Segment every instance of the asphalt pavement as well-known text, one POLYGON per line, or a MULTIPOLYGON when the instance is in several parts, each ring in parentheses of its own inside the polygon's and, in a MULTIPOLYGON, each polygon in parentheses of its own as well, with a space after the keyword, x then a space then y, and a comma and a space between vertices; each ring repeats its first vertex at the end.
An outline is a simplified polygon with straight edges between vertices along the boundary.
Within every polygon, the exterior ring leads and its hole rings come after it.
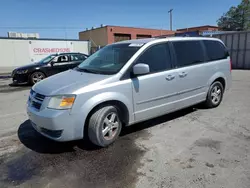
POLYGON ((0 188, 11 187, 45 187, 50 188, 59 187, 104 188, 108 187, 131 188, 180 188, 184 187, 201 188, 250 188, 250 118, 249 114, 250 110, 250 71, 233 71, 233 86, 225 95, 222 103, 217 109, 204 109, 200 106, 186 109, 125 128, 117 142, 107 148, 98 148, 93 146, 86 141, 78 141, 63 143, 57 143, 40 136, 31 126, 27 118, 25 108, 30 86, 10 86, 10 79, 0 79, 0 188))

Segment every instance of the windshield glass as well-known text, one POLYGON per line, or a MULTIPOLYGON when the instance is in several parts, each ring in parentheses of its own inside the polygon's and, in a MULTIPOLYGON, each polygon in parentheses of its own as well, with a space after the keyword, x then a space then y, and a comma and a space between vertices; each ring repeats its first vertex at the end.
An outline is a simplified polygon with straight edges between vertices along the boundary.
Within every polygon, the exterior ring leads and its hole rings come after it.
POLYGON ((55 57, 57 56, 55 55, 52 55, 48 56, 39 61, 38 63, 42 63, 45 64, 49 62, 55 57))
POLYGON ((88 72, 90 72, 98 74, 114 74, 118 72, 126 63, 138 50, 142 45, 140 46, 136 45, 132 45, 129 43, 123 43, 121 44, 115 44, 109 45, 99 50, 93 54, 78 66, 78 69, 88 72))

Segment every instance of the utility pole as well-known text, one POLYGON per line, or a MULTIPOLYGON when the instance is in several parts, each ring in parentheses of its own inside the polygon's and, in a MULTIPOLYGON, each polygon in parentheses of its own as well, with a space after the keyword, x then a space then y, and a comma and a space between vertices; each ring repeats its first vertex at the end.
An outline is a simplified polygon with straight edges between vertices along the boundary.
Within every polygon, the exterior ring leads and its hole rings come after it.
POLYGON ((170 13, 170 29, 172 32, 172 13, 173 9, 171 9, 167 12, 170 13))

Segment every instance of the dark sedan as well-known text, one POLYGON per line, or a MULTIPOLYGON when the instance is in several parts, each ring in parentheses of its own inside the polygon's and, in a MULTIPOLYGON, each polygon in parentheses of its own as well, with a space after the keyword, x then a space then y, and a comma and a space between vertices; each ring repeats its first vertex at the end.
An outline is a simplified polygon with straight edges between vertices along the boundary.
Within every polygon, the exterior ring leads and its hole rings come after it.
POLYGON ((62 53, 60 54, 54 54, 50 55, 36 63, 35 63, 25 66, 20 67, 14 70, 13 69, 12 75, 13 83, 29 83, 33 85, 34 84, 49 76, 65 71, 69 69, 72 69, 77 66, 82 62, 88 57, 88 55, 80 53, 62 53))

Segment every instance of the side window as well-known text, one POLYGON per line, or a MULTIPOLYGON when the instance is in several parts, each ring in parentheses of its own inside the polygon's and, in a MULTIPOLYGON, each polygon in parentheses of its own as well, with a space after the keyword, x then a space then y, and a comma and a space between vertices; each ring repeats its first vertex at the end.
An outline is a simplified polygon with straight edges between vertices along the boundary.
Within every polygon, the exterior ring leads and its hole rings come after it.
POLYGON ((169 48, 166 42, 161 44, 158 44, 151 47, 144 52, 143 53, 136 62, 136 64, 140 63, 144 63, 149 65, 150 71, 150 73, 152 73, 166 70, 171 69, 171 61, 169 48))
POLYGON ((207 40, 205 40, 204 42, 204 46, 205 45, 208 58, 207 60, 210 61, 218 60, 222 59, 226 59, 229 55, 227 50, 224 46, 224 45, 217 41, 207 40))
POLYGON ((177 41, 172 43, 175 51, 177 63, 177 66, 180 67, 188 66, 198 64, 204 62, 204 52, 200 41, 177 41))
POLYGON ((79 54, 79 60, 83 60, 82 61, 88 58, 86 56, 81 54, 80 56, 79 54))
POLYGON ((80 54, 75 54, 70 56, 71 61, 82 61, 86 59, 86 57, 84 55, 80 54))
POLYGON ((68 62, 69 60, 68 56, 64 55, 63 56, 59 56, 58 59, 57 63, 58 62, 59 63, 68 62))
POLYGON ((78 59, 76 55, 70 55, 70 61, 77 61, 78 59))

